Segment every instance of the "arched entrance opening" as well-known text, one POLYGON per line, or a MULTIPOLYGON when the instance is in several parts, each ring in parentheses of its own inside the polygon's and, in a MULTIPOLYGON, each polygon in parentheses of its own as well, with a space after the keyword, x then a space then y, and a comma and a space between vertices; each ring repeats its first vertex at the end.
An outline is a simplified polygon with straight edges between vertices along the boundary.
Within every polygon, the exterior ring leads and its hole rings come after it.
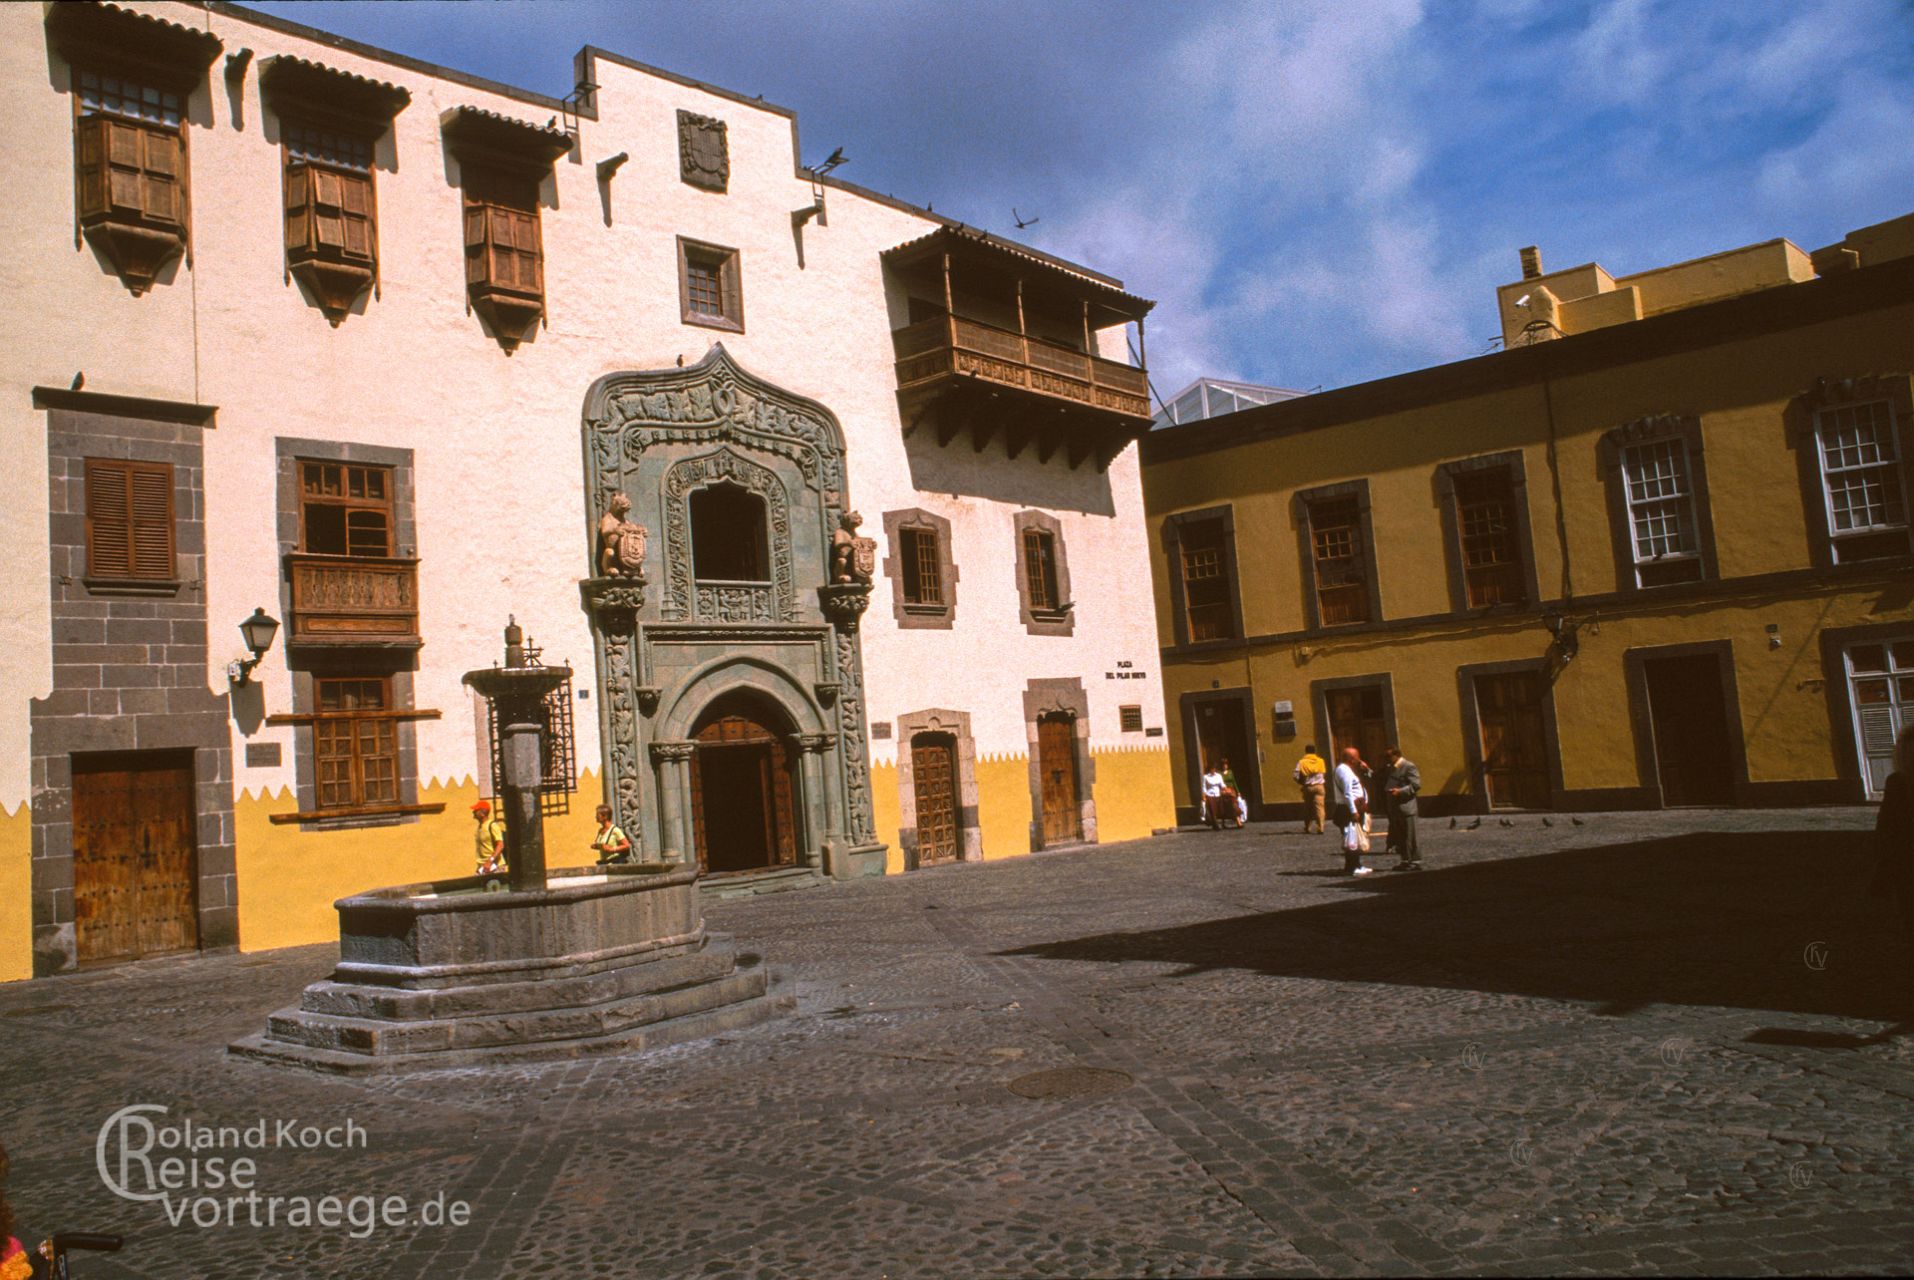
POLYGON ((768 700, 742 690, 716 698, 697 719, 691 736, 695 744, 690 770, 694 841, 701 870, 714 875, 796 865, 798 844, 796 758, 788 743, 792 731, 783 712, 768 700))

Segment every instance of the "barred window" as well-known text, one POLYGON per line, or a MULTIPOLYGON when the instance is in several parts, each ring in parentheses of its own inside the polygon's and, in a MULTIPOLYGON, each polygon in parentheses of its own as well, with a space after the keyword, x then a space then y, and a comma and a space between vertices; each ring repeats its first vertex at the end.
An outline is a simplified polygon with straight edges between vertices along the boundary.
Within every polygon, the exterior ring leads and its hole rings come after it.
POLYGON ((1872 401, 1826 409, 1817 414, 1817 437, 1829 531, 1834 540, 1836 559, 1841 562, 1903 554, 1909 550, 1907 513, 1895 417, 1887 401, 1872 401))
POLYGON ((1319 620, 1324 627, 1370 621, 1369 569, 1361 529, 1359 505, 1352 497, 1310 503, 1308 515, 1319 620))
POLYGON ((1226 561, 1225 534, 1221 521, 1205 521, 1184 526, 1179 536, 1181 569, 1189 641, 1193 643, 1233 637, 1235 630, 1226 561))
POLYGON ((400 797, 396 722, 388 713, 391 709, 390 680, 385 678, 333 678, 314 680, 318 712, 314 720, 316 798, 318 809, 348 809, 399 804, 400 797))
POLYGON ((1677 438, 1629 446, 1623 453, 1624 482, 1638 584, 1645 587, 1700 580, 1701 573, 1693 488, 1686 444, 1677 438))
POLYGON ((1127 705, 1119 707, 1120 723, 1120 731, 1127 733, 1139 733, 1143 731, 1143 713, 1140 705, 1127 705))
POLYGON ((1049 532, 1033 528, 1024 530, 1023 543, 1028 607, 1032 610, 1054 610, 1060 606, 1054 537, 1049 532))
POLYGON ((941 554, 936 530, 923 527, 907 526, 899 530, 902 559, 903 593, 905 603, 916 605, 941 605, 944 601, 943 594, 941 554))
POLYGON ((1454 479, 1456 510, 1468 607, 1475 608, 1526 601, 1513 486, 1505 467, 1457 474, 1454 479))
POLYGON ((681 318, 683 322, 739 331, 743 329, 740 256, 737 250, 690 241, 680 237, 679 248, 681 318))

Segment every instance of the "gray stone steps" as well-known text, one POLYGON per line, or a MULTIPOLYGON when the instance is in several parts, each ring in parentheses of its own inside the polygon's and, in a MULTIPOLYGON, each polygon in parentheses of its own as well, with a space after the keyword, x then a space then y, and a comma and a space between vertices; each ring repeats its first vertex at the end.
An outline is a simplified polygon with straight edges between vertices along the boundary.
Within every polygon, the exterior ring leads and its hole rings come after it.
POLYGON ((759 964, 717 976, 595 1004, 474 1012, 448 1017, 400 1020, 334 1015, 290 1007, 268 1017, 267 1039, 291 1046, 349 1052, 375 1056, 430 1053, 617 1035, 650 1023, 662 1022, 761 997, 768 991, 767 971, 759 964))
POLYGON ((727 935, 707 935, 706 945, 696 953, 626 964, 617 968, 547 980, 417 989, 330 980, 313 983, 305 989, 298 1007, 307 1013, 380 1020, 425 1020, 599 1005, 687 984, 715 979, 731 971, 737 961, 735 945, 727 935))
POLYGON ((406 1073, 422 1070, 596 1056, 611 1053, 641 1052, 748 1028, 789 1011, 796 1001, 774 984, 768 994, 616 1032, 572 1039, 468 1048, 437 1052, 370 1054, 290 1044, 256 1034, 230 1044, 229 1050, 234 1056, 277 1066, 333 1075, 360 1076, 406 1073))

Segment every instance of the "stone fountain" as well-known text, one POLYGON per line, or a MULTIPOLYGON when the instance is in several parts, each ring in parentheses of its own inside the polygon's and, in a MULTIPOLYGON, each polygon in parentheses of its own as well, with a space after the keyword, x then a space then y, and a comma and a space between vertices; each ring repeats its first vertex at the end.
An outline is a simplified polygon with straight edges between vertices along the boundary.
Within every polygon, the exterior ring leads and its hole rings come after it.
POLYGON ((467 672, 463 680, 493 704, 499 729, 508 872, 378 889, 339 900, 340 961, 330 979, 307 986, 298 1004, 271 1014, 266 1031, 233 1043, 232 1053, 262 1061, 329 1073, 354 1074, 644 1049, 695 1039, 763 1021, 791 1004, 759 957, 737 954, 730 938, 703 929, 696 862, 642 862, 547 872, 540 800, 540 707, 571 670, 527 662, 521 633, 508 626, 505 665, 467 672))

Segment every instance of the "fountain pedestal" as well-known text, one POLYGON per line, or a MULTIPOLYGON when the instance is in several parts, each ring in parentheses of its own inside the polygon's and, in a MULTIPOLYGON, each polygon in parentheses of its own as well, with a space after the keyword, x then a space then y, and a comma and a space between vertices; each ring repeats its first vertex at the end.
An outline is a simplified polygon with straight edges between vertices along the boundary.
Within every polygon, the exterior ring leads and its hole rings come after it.
POLYGON ((468 672, 464 680, 494 702, 502 740, 502 799, 507 815, 508 877, 472 876, 374 890, 339 900, 340 961, 330 979, 307 986, 298 1004, 270 1015, 266 1031, 231 1044, 234 1054, 314 1071, 355 1074, 650 1048, 734 1030, 772 1017, 793 1003, 758 957, 737 954, 729 938, 704 931, 696 864, 642 863, 547 872, 540 805, 539 706, 571 672, 524 663, 514 626, 507 631, 507 666, 468 672))

